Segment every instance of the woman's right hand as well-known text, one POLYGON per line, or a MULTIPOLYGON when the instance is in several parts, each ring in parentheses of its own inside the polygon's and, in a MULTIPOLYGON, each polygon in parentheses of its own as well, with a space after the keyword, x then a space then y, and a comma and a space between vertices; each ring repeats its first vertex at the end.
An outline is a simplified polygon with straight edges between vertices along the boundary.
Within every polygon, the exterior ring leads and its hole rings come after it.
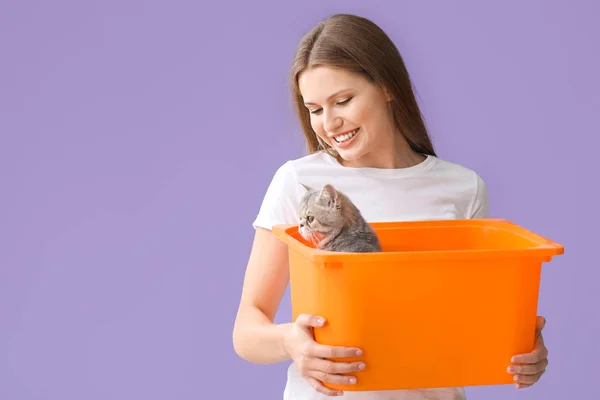
POLYGON ((356 384, 356 377, 349 375, 340 375, 363 370, 366 365, 362 362, 333 362, 325 358, 352 358, 362 355, 362 351, 356 348, 321 345, 314 340, 313 328, 322 327, 325 323, 324 318, 306 314, 300 314, 284 339, 285 350, 296 364, 302 375, 318 392, 331 396, 338 396, 344 394, 340 391, 329 389, 321 382, 327 382, 337 384, 356 384))

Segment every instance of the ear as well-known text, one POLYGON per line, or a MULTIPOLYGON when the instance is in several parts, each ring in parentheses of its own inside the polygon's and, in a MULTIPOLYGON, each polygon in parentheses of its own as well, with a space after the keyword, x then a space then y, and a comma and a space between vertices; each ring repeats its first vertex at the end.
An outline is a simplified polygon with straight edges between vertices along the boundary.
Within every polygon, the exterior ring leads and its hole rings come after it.
POLYGON ((387 88, 383 87, 383 91, 386 101, 387 102, 391 102, 393 99, 393 97, 387 88))
POLYGON ((302 183, 299 184, 304 188, 306 192, 310 192, 314 191, 314 189, 302 183))
POLYGON ((320 197, 323 197, 335 200, 337 200, 338 196, 336 189, 330 184, 327 184, 322 187, 322 189, 320 193, 320 197))

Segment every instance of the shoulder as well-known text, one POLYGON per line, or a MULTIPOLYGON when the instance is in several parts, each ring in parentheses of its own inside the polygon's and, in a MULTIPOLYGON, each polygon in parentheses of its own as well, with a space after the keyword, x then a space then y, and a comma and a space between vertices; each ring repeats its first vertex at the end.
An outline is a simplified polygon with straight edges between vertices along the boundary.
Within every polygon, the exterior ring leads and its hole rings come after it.
POLYGON ((467 218, 485 218, 489 217, 489 208, 488 195, 486 183, 482 177, 474 170, 454 162, 436 158, 436 162, 434 167, 431 172, 442 179, 464 200, 467 218))
POLYGON ((460 164, 437 157, 435 159, 436 161, 434 166, 432 169, 436 171, 436 173, 441 173, 460 179, 473 179, 477 177, 477 173, 473 170, 460 164))
POLYGON ((316 153, 299 158, 286 161, 274 171, 255 220, 252 226, 271 229, 273 225, 280 224, 293 224, 297 222, 297 207, 303 194, 303 189, 300 183, 299 174, 303 176, 313 173, 322 173, 322 168, 328 165, 327 155, 316 153))
POLYGON ((293 169, 297 173, 301 173, 304 169, 311 168, 320 168, 335 167, 332 156, 323 151, 313 153, 288 161, 289 167, 293 169))
POLYGON ((300 190, 299 182, 299 178, 308 173, 314 173, 315 170, 320 171, 327 169, 327 167, 334 167, 330 156, 322 152, 318 152, 287 161, 277 168, 274 174, 271 182, 271 186, 275 186, 282 190, 288 190, 292 192, 296 192, 300 190))

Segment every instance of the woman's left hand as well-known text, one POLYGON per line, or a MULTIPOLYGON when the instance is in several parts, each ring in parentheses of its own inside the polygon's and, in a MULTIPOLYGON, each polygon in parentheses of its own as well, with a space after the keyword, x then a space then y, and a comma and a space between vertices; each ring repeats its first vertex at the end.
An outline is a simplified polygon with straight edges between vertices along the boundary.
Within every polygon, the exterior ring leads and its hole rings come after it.
POLYGON ((538 316, 536 326, 536 336, 534 350, 530 353, 515 355, 511 360, 511 364, 508 368, 508 373, 514 374, 515 385, 517 389, 530 387, 538 381, 545 371, 548 364, 547 356, 548 351, 544 344, 543 337, 541 332, 545 325, 546 321, 544 317, 538 316))

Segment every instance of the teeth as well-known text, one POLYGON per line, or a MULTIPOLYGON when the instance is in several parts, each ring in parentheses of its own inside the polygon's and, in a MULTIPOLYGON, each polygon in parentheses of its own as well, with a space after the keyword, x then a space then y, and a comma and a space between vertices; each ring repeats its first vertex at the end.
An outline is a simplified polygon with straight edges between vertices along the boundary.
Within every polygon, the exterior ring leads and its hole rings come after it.
POLYGON ((347 134, 338 136, 335 137, 336 142, 340 143, 348 140, 355 136, 356 132, 357 134, 358 127, 357 129, 347 134))

